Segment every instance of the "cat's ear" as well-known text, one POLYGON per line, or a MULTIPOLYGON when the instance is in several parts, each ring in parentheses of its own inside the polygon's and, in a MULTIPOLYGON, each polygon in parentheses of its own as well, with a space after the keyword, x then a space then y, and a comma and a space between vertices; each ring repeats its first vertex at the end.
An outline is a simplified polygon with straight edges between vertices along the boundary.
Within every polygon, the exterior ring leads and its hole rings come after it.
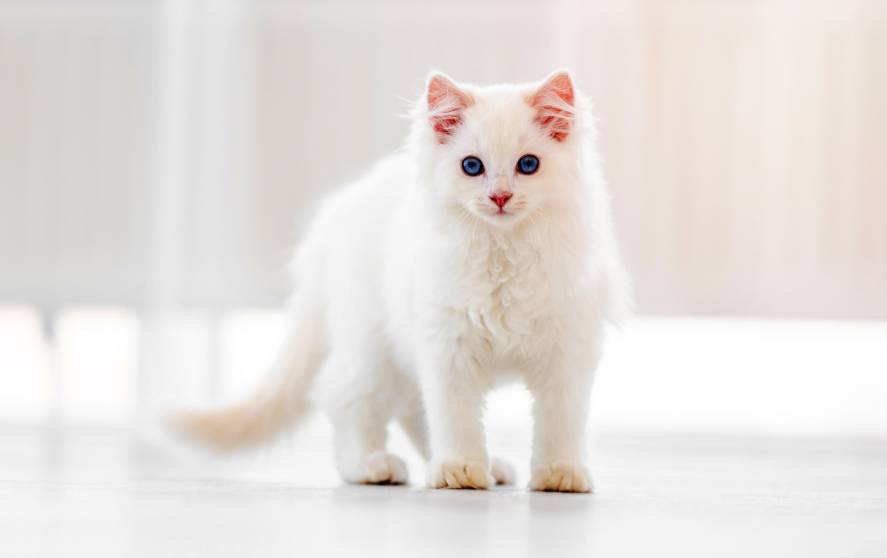
POLYGON ((573 81, 568 71, 560 70, 551 74, 531 95, 528 100, 530 106, 536 110, 535 120, 546 133, 555 141, 562 142, 567 139, 574 125, 575 113, 575 98, 573 81))
POLYGON ((473 99, 471 95, 459 88, 451 79, 439 72, 432 72, 428 79, 426 89, 427 115, 440 144, 446 143, 448 139, 462 123, 464 110, 473 104, 473 99))

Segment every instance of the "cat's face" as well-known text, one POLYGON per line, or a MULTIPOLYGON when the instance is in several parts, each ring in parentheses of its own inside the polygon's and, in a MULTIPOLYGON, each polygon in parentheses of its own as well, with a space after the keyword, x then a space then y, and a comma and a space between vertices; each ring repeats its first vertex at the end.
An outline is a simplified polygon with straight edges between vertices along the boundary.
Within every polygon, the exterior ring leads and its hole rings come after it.
POLYGON ((432 74, 428 82, 425 101, 426 108, 416 125, 426 127, 415 139, 425 143, 423 164, 430 166, 428 176, 442 202, 497 227, 510 228, 545 207, 570 203, 576 170, 574 138, 576 109, 572 80, 567 72, 556 72, 541 84, 526 86, 501 86, 483 87, 459 86, 441 74, 432 74))

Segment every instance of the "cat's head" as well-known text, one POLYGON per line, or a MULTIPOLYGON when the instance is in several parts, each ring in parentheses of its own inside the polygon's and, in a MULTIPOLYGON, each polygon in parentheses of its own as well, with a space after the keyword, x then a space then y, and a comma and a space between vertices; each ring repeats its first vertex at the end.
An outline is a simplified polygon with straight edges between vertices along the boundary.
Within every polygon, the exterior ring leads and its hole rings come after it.
POLYGON ((577 109, 578 96, 568 71, 557 71, 540 83, 524 85, 501 85, 482 87, 458 84, 441 73, 432 71, 413 124, 412 147, 417 152, 422 182, 430 183, 438 200, 449 207, 498 227, 509 228, 538 211, 579 202, 576 198, 579 145, 581 141, 581 111, 577 109))

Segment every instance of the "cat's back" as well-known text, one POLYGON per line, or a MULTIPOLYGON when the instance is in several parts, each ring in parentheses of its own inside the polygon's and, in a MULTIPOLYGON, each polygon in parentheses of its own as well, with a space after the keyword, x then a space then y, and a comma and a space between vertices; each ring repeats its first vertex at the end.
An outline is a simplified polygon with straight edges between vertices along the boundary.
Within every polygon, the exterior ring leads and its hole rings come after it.
POLYGON ((371 232, 390 220, 386 218, 399 206, 409 175, 409 162, 405 153, 399 152, 383 158, 361 177, 329 195, 323 202, 318 211, 313 228, 335 229, 353 231, 357 229, 366 229, 371 232), (342 221, 347 218, 347 222, 342 221))
POLYGON ((376 284, 390 229, 403 203, 410 175, 409 157, 401 151, 382 159, 362 177, 328 196, 319 206, 296 254, 293 265, 297 281, 300 275, 309 274, 327 284, 340 284, 349 278, 360 277, 363 284, 376 284))

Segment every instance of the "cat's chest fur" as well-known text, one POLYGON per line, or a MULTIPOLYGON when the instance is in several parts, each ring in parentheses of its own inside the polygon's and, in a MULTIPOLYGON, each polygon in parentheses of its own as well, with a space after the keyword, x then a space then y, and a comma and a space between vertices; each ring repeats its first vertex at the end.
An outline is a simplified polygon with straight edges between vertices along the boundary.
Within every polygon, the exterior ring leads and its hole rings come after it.
POLYGON ((555 291, 555 286, 563 282, 563 272, 550 248, 526 238, 514 238, 492 235, 477 235, 459 246, 455 246, 447 257, 452 266, 439 278, 445 296, 442 301, 445 310, 453 319, 452 325, 464 343, 492 361, 512 361, 540 352, 548 333, 547 326, 561 310, 560 298, 555 291))

